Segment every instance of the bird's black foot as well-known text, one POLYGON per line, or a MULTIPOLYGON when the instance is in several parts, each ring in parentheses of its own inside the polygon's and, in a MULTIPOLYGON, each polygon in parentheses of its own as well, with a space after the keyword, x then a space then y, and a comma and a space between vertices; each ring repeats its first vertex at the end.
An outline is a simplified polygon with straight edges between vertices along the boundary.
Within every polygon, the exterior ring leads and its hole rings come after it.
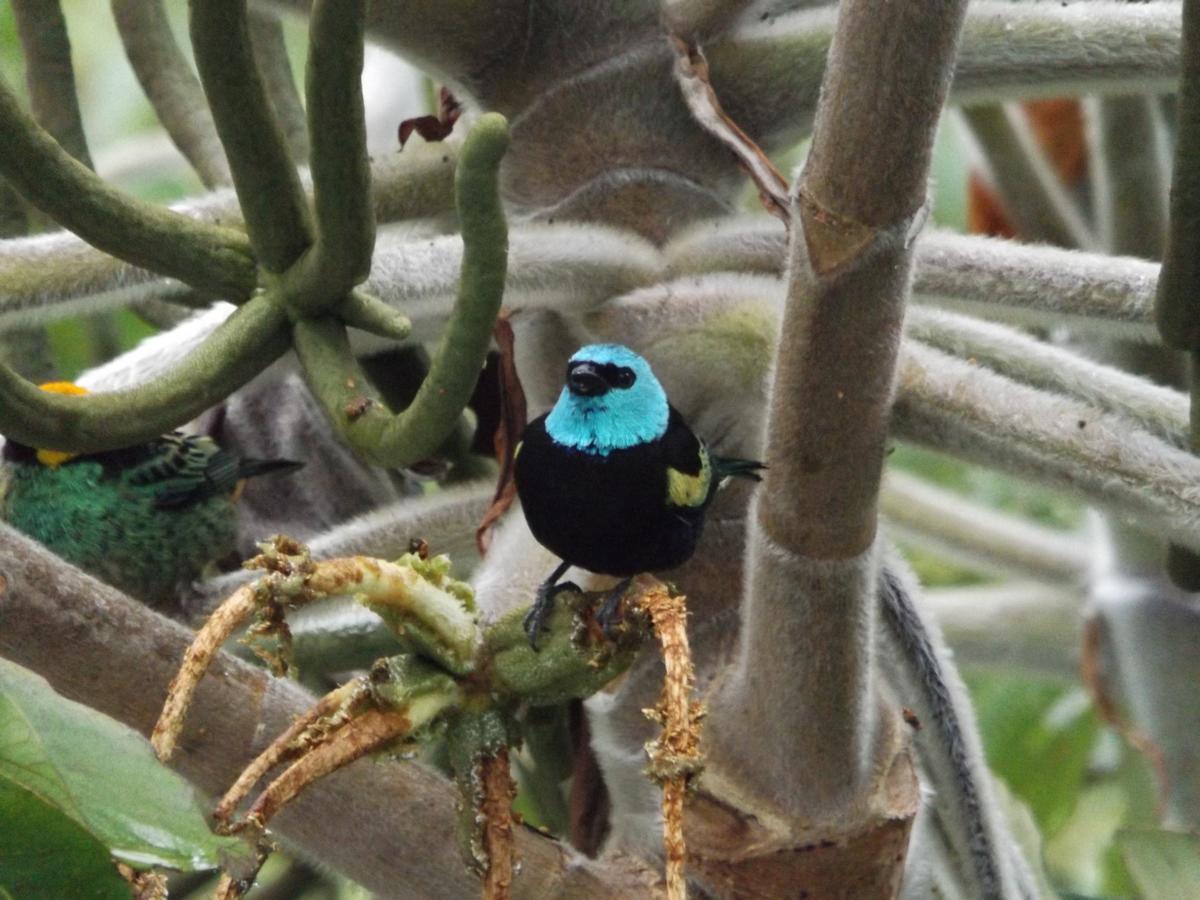
POLYGON ((579 591, 578 586, 571 582, 553 583, 553 579, 549 579, 538 588, 534 603, 529 611, 523 619, 523 625, 532 649, 537 652, 537 641, 540 634, 544 629, 546 620, 552 611, 555 597, 561 592, 570 590, 579 591))
POLYGON ((617 613, 622 599, 630 586, 632 578, 625 578, 620 581, 607 595, 596 617, 606 639, 614 640, 613 628, 619 620, 617 613))

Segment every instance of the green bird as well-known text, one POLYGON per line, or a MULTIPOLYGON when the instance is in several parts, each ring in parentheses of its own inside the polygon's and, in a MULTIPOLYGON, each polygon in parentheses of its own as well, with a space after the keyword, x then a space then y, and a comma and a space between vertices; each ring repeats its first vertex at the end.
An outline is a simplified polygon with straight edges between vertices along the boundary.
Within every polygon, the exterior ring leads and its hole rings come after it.
MULTIPOLYGON (((181 586, 195 579, 208 564, 226 557, 236 548, 236 502, 244 479, 269 472, 288 472, 303 464, 287 460, 239 459, 208 437, 175 431, 139 446, 84 455, 33 448, 9 440, 4 444, 0 469, 0 518, 69 562, 151 605, 167 605, 181 586)), ((67 382, 52 382, 41 387, 56 393, 83 394, 87 391, 67 382)))

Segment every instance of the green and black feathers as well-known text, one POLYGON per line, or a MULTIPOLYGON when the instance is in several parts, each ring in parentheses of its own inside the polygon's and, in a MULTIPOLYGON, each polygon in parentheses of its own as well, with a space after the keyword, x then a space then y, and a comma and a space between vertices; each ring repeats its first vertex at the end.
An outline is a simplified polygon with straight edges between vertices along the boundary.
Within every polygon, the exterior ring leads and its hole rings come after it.
POLYGON ((169 602, 180 585, 196 578, 207 564, 230 555, 236 544, 236 497, 242 480, 264 473, 293 471, 302 464, 284 460, 239 459, 205 436, 173 432, 140 446, 84 455, 52 454, 9 441, 3 448, 3 473, 0 477, 0 517, 68 561, 150 604, 169 602))

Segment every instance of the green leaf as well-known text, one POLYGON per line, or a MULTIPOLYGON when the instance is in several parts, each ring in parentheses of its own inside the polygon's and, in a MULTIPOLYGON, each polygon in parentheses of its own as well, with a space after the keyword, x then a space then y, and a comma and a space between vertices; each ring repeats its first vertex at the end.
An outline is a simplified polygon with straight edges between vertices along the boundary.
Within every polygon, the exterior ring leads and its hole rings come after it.
POLYGON ((77 897, 98 900, 129 900, 131 893, 129 886, 119 875, 106 847, 70 817, 6 777, 0 776, 0 872, 0 900, 18 900, 29 897, 77 897))
POLYGON ((119 859, 136 868, 160 866, 187 871, 210 869, 250 856, 251 850, 240 840, 213 835, 190 784, 157 761, 148 742, 133 730, 87 707, 58 696, 42 677, 0 658, 0 777, 35 795, 38 799, 75 820, 119 859))
POLYGON ((1014 793, 1029 804, 1043 833, 1051 837, 1071 816, 1100 726, 1083 691, 1052 680, 998 672, 967 677, 975 705, 989 765, 1014 793))
POLYGON ((1114 868, 1119 864, 1112 841, 1127 815, 1129 799, 1119 783, 1111 780, 1084 788, 1071 815, 1055 835, 1046 842, 1045 863, 1059 882, 1090 895, 1109 893, 1115 875, 1114 868))
POLYGON ((1174 900, 1187 897, 1200 897, 1200 838, 1189 834, 1159 830, 1138 829, 1121 831, 1118 835, 1117 840, 1130 874, 1144 900, 1174 900))

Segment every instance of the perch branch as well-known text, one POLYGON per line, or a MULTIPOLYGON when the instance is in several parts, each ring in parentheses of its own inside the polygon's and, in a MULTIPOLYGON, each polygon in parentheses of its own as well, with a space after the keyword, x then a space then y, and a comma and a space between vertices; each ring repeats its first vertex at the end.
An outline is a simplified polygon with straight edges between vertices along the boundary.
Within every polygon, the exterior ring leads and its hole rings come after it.
POLYGON ((229 168, 200 84, 174 37, 162 0, 111 0, 114 18, 131 67, 156 114, 172 140, 206 186, 211 187, 232 184, 229 168))
POLYGON ((7 85, 0 84, 0 172, 29 202, 97 248, 125 260, 222 296, 245 297, 253 290, 257 277, 245 236, 231 229, 202 224, 153 204, 134 199, 111 187, 72 157, 21 109, 7 85))
POLYGON ((12 0, 12 8, 25 59, 25 73, 31 108, 38 123, 74 158, 87 168, 95 169, 88 148, 79 107, 67 28, 59 0, 12 0))
MULTIPOLYGON (((190 631, 67 566, 43 548, 6 527, 0 525, 0 568, 5 580, 0 595, 0 654, 47 677, 57 690, 148 734, 157 718, 162 694, 192 636, 190 631)), ((372 891, 387 893, 402 883, 419 896, 449 900, 474 894, 478 883, 463 868, 453 841, 428 841, 429 835, 453 833, 455 792, 447 780, 412 762, 349 766, 310 788, 275 820, 275 831, 304 853, 323 860, 372 891), (340 823, 336 831, 327 828, 330 820, 340 823)), ((220 653, 198 694, 174 764, 204 791, 220 795, 252 759, 264 735, 277 735, 316 700, 296 685, 220 653)), ((598 900, 615 896, 649 898, 655 896, 656 873, 627 857, 592 862, 527 828, 516 830, 517 851, 524 864, 514 886, 516 897, 567 896, 598 900)))
POLYGON ((261 265, 270 273, 284 273, 310 245, 312 232, 309 210, 298 175, 254 58, 246 12, 246 0, 189 0, 190 28, 197 69, 229 164, 248 233, 261 265))

